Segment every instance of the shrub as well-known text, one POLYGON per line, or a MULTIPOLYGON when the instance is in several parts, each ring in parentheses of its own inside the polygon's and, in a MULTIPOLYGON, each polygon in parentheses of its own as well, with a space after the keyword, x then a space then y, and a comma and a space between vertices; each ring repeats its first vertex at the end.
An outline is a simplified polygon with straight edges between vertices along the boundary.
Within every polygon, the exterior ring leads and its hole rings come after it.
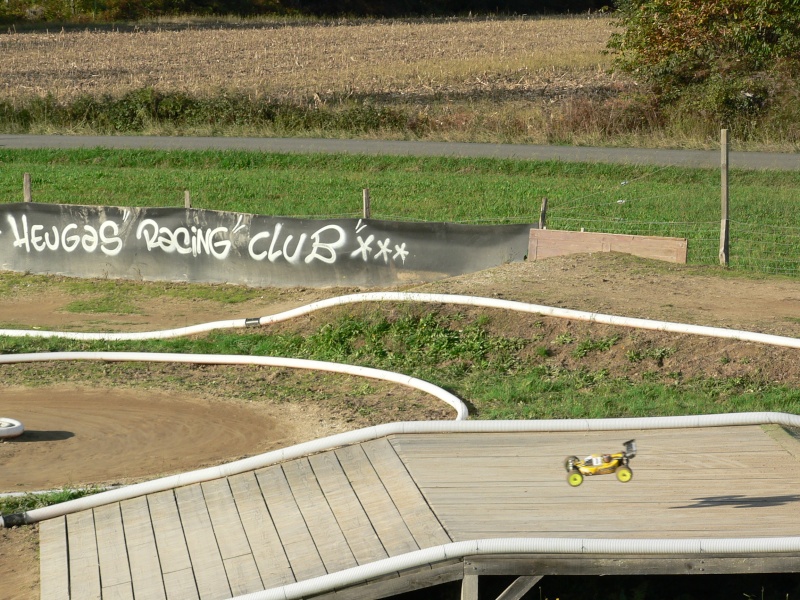
POLYGON ((618 24, 623 30, 612 35, 607 48, 614 54, 615 67, 650 85, 663 105, 680 105, 733 125, 759 116, 772 106, 785 90, 781 82, 792 79, 800 70, 800 0, 618 0, 618 24))

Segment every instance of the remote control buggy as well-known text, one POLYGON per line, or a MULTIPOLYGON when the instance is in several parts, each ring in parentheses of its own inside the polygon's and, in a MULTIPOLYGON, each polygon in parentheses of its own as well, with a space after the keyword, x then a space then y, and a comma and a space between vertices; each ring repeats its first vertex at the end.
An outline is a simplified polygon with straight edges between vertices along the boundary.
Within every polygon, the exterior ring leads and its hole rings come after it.
POLYGON ((611 454, 593 454, 581 459, 576 456, 570 456, 565 461, 565 466, 567 473, 567 480, 570 486, 576 487, 582 484, 585 477, 597 475, 614 474, 620 482, 627 482, 632 479, 633 473, 629 463, 636 453, 636 445, 635 440, 625 441, 623 451, 611 454))

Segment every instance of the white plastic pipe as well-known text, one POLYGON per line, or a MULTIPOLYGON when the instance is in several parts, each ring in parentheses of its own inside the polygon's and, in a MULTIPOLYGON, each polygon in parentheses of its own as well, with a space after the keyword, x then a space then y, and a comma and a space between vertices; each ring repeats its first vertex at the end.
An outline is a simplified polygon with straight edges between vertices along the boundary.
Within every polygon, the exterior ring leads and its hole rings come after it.
POLYGON ((703 554, 726 555, 764 553, 800 553, 800 537, 781 538, 661 539, 602 539, 580 538, 512 538, 482 539, 456 542, 403 554, 353 568, 263 591, 237 596, 232 600, 294 600, 344 588, 395 572, 454 559, 462 559, 468 556, 530 554, 671 555, 685 556, 703 554))
POLYGON ((96 333, 62 332, 38 330, 0 330, 0 335, 18 337, 56 337, 79 340, 106 340, 110 341, 164 339, 206 332, 217 329, 237 328, 275 323, 320 310, 347 304, 378 301, 440 303, 502 309, 568 319, 593 322, 611 325, 754 342, 771 345, 795 348, 800 348, 800 339, 782 336, 729 329, 609 315, 491 298, 456 295, 399 292, 376 292, 340 296, 316 302, 294 309, 269 316, 213 322, 181 328, 148 332, 124 333, 96 333))
POLYGON ((414 433, 472 433, 617 431, 747 425, 777 424, 789 427, 800 427, 800 416, 785 413, 766 412, 660 417, 594 419, 463 421, 398 422, 374 426, 334 435, 217 466, 161 478, 111 490, 15 515, 0 516, 0 527, 32 523, 115 502, 179 487, 234 475, 343 446, 360 443, 395 434, 414 433))
POLYGON ((388 381, 425 392, 445 402, 455 409, 457 421, 468 418, 468 408, 458 397, 435 385, 420 379, 397 373, 373 368, 314 360, 243 355, 190 354, 133 352, 43 352, 24 354, 0 355, 0 364, 82 360, 112 362, 150 362, 231 365, 255 365, 325 371, 388 381))

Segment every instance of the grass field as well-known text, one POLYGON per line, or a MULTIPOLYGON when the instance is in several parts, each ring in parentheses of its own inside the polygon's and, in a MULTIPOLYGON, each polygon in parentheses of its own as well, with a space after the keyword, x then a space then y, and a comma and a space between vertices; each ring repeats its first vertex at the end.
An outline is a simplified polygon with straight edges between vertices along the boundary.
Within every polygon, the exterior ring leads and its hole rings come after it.
MULTIPOLYGON (((720 207, 719 174, 717 170, 482 159, 297 155, 238 152, 186 152, 79 150, 0 151, 0 202, 21 201, 23 173, 31 173, 34 202, 118 206, 183 206, 185 190, 189 190, 195 208, 284 216, 325 218, 361 216, 363 188, 370 189, 372 216, 377 219, 489 223, 537 223, 543 197, 548 199, 547 226, 556 229, 678 237, 689 239, 689 263, 714 264, 718 262, 720 207)), ((796 211, 800 172, 733 171, 730 176, 731 267, 759 272, 798 274, 800 263, 800 211, 796 211)))

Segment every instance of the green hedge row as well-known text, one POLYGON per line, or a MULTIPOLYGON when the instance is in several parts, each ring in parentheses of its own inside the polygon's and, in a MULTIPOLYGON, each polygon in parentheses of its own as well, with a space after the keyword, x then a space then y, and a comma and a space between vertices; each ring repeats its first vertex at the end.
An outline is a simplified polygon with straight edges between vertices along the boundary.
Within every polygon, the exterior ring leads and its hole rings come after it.
POLYGON ((99 133, 130 133, 141 132, 155 126, 171 126, 182 128, 228 129, 238 127, 267 128, 274 131, 346 131, 359 133, 375 131, 394 131, 413 132, 426 125, 418 115, 412 117, 399 109, 363 103, 337 103, 331 106, 302 105, 264 100, 254 100, 244 95, 229 95, 201 98, 179 93, 164 93, 147 88, 129 92, 120 98, 83 96, 69 103, 58 103, 52 96, 32 98, 21 106, 0 101, 0 129, 13 133, 27 133, 34 126, 42 128, 74 129, 87 128, 99 133))

